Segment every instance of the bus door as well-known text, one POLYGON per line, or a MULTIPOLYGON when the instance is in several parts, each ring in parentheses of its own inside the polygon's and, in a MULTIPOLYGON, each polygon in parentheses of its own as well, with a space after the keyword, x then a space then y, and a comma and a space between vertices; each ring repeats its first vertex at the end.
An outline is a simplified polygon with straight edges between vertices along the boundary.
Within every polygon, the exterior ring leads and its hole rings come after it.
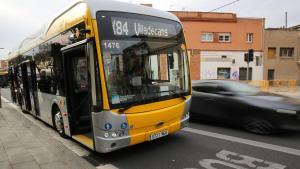
POLYGON ((22 89, 23 87, 22 82, 21 67, 19 64, 18 66, 14 67, 15 76, 16 90, 15 88, 16 96, 16 102, 22 109, 22 106, 24 106, 23 100, 22 89))
POLYGON ((13 67, 9 67, 9 77, 10 89, 12 101, 15 103, 17 102, 17 98, 16 94, 17 94, 16 92, 17 88, 15 80, 16 72, 15 74, 14 69, 13 67))
POLYGON ((67 99, 68 111, 71 123, 71 129, 72 135, 83 134, 90 137, 92 131, 91 128, 91 119, 90 104, 90 100, 88 70, 87 56, 86 49, 86 45, 81 45, 79 46, 70 48, 63 51, 63 62, 65 74, 65 83, 67 95, 67 99))
POLYGON ((31 109, 33 114, 34 115, 39 116, 38 98, 37 93, 37 86, 36 77, 35 66, 35 62, 31 61, 26 63, 27 79, 27 84, 29 92, 28 95, 29 93, 30 101, 29 99, 31 109))
POLYGON ((28 62, 27 62, 20 64, 20 68, 21 82, 20 86, 22 97, 22 102, 24 106, 20 107, 23 108, 21 109, 27 111, 31 111, 30 93, 29 79, 28 76, 28 68, 27 66, 28 62))

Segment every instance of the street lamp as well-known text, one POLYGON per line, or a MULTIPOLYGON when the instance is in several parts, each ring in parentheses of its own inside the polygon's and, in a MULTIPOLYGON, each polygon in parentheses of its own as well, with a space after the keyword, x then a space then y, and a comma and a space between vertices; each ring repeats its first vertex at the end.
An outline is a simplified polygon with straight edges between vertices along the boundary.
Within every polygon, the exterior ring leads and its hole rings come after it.
MULTIPOLYGON (((2 108, 2 102, 1 99, 2 101, 1 96, 1 86, 0 88, 0 108, 2 108)), ((5 48, 0 48, 0 49, 4 49, 5 48)))

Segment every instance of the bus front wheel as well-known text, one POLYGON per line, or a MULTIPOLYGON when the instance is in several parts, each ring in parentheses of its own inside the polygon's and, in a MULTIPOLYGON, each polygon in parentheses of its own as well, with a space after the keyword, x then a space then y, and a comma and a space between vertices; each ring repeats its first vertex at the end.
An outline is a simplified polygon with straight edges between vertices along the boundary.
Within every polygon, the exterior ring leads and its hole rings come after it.
POLYGON ((64 126, 62 114, 60 111, 61 110, 56 109, 53 115, 54 117, 54 126, 57 131, 61 137, 66 138, 65 132, 64 130, 64 126))

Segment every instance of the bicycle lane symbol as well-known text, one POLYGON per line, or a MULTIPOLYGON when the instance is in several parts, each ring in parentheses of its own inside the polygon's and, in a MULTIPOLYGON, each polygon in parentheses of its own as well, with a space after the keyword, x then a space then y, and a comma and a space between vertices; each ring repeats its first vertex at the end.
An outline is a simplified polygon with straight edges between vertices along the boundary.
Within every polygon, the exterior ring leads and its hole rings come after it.
MULTIPOLYGON (((281 164, 264 160, 249 156, 240 154, 233 152, 225 150, 222 150, 216 154, 217 159, 203 159, 199 161, 199 165, 202 167, 206 169, 223 169, 218 167, 219 168, 213 167, 216 166, 222 166, 227 168, 238 169, 286 169, 286 166, 281 164)), ((187 169, 193 169, 191 168, 184 168, 187 169)))

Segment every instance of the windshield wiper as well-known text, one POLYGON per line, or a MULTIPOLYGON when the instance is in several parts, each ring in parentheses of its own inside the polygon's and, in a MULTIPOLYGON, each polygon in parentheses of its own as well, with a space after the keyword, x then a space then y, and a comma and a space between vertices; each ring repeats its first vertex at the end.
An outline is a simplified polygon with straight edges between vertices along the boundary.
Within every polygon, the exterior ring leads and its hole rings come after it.
POLYGON ((118 111, 118 112, 123 113, 127 110, 134 106, 140 105, 141 104, 145 102, 144 100, 139 100, 137 101, 132 103, 123 108, 120 108, 118 111))
POLYGON ((170 90, 169 92, 173 94, 173 96, 179 97, 183 99, 184 100, 186 100, 186 97, 181 94, 175 92, 177 91, 174 90, 170 90))

